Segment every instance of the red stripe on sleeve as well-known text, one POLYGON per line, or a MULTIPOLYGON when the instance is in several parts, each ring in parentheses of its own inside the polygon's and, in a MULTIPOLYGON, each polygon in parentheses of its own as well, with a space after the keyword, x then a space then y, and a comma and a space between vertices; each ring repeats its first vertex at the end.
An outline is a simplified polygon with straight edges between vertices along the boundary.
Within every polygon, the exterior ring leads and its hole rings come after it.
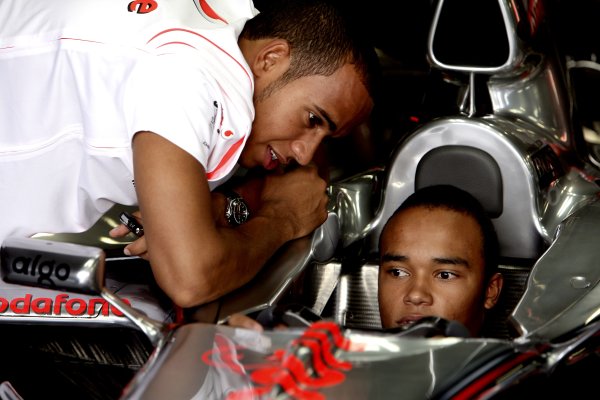
POLYGON ((232 158, 239 147, 243 144, 245 136, 244 136, 231 146, 228 150, 215 169, 211 171, 206 173, 207 179, 212 179, 227 162, 232 158))

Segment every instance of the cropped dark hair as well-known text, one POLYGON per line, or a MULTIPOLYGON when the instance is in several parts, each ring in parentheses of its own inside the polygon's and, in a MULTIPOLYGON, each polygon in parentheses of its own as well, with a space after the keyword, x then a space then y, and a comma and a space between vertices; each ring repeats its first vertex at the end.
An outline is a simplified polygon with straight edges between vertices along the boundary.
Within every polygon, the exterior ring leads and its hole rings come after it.
POLYGON ((241 38, 252 40, 275 38, 286 40, 290 46, 290 66, 278 82, 278 88, 300 77, 315 75, 330 76, 347 63, 353 64, 371 97, 375 102, 377 87, 376 81, 380 73, 378 59, 373 46, 365 38, 365 33, 359 33, 349 14, 329 2, 321 0, 269 0, 259 8, 260 13, 246 23, 240 35, 241 38))
POLYGON ((474 218, 480 227, 483 238, 483 254, 485 266, 485 283, 489 282, 489 280, 498 270, 499 249, 498 238, 493 223, 480 202, 469 193, 454 186, 448 185, 435 185, 419 189, 411 195, 399 206, 390 219, 399 213, 407 209, 419 207, 424 207, 433 209, 438 208, 442 208, 465 214, 474 218))

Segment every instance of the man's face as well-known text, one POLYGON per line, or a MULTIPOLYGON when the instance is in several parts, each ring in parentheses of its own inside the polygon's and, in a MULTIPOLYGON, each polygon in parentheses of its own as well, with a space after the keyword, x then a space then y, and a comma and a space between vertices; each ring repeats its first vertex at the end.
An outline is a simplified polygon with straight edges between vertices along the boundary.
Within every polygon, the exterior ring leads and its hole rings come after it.
POLYGON ((372 108, 372 102, 353 65, 346 64, 330 76, 315 75, 299 78, 267 94, 263 92, 270 82, 257 82, 255 97, 255 108, 256 112, 251 134, 240 158, 240 163, 245 167, 250 168, 260 166, 268 170, 276 168, 280 164, 284 165, 294 160, 303 166, 310 162, 320 142, 327 136, 339 137, 347 133, 354 127, 366 119, 372 108))
POLYGON ((384 230, 380 248, 381 258, 379 273, 379 305, 383 328, 401 327, 425 316, 435 316, 458 321, 465 325, 473 336, 477 335, 482 323, 485 308, 491 308, 496 301, 487 301, 484 295, 484 273, 483 240, 481 229, 474 218, 465 214, 443 208, 416 207, 405 210, 393 218, 384 230))

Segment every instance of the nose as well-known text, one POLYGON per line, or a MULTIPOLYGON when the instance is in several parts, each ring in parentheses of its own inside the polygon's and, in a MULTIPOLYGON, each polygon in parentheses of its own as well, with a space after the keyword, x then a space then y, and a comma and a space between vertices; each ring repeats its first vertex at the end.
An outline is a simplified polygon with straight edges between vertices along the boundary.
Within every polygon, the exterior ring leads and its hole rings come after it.
POLYGON ((427 283, 421 280, 414 280, 410 285, 404 297, 404 304, 421 305, 428 305, 432 303, 432 298, 431 293, 428 287, 427 283))
POLYGON ((294 158, 298 164, 304 166, 310 163, 318 146, 320 142, 320 138, 316 137, 311 138, 306 138, 295 140, 291 143, 291 148, 294 158))

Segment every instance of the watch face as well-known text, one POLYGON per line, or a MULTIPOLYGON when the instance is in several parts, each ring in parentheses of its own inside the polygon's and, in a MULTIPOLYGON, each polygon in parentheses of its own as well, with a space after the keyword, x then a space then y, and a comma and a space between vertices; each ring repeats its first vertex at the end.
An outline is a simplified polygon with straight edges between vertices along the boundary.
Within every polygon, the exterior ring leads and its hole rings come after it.
POLYGON ((232 225, 237 226, 243 224, 248 219, 249 215, 249 211, 246 202, 241 198, 230 198, 226 213, 226 217, 228 222, 232 225))

